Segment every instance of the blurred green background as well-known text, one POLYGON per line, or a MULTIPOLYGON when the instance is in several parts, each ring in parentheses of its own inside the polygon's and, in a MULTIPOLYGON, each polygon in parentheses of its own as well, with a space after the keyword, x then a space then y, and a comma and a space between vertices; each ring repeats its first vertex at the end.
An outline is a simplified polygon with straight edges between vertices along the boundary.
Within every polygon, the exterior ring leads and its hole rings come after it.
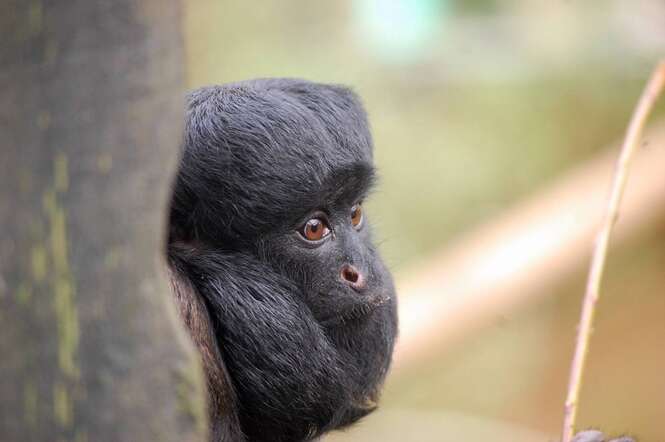
MULTIPOLYGON (((490 220, 515 203, 545 187, 563 172, 585 161, 622 136, 639 93, 657 59, 665 56, 665 2, 618 0, 556 1, 348 0, 336 2, 283 1, 237 2, 201 0, 185 3, 188 87, 259 77, 287 76, 350 85, 364 100, 372 123, 381 182, 368 207, 383 253, 398 279, 460 234, 490 220)), ((397 374, 389 379, 381 409, 358 427, 329 438, 336 441, 363 440, 551 440, 559 432, 566 381, 586 268, 580 268, 578 275, 551 288, 552 295, 501 316, 495 324, 469 336, 452 348, 433 349, 428 363, 397 374)), ((582 426, 599 426, 611 432, 629 431, 647 441, 665 441, 665 431, 660 422, 665 413, 665 225, 650 227, 634 239, 613 249, 607 280, 607 292, 599 312, 588 375, 585 380, 579 421, 582 426)), ((665 113, 661 102, 654 118, 665 113)))

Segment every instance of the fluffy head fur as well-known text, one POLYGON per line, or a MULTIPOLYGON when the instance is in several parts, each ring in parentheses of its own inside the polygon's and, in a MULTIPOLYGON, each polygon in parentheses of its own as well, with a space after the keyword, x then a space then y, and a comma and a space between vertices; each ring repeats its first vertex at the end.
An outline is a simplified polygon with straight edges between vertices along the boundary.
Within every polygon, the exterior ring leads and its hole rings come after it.
POLYGON ((198 237, 220 244, 227 244, 251 235, 272 230, 275 220, 286 219, 318 205, 321 191, 331 190, 329 181, 341 175, 353 175, 352 169, 362 167, 372 170, 372 142, 365 113, 357 97, 347 88, 287 79, 264 79, 219 86, 206 87, 190 93, 188 104, 183 157, 175 188, 171 220, 173 226, 181 226, 198 237))

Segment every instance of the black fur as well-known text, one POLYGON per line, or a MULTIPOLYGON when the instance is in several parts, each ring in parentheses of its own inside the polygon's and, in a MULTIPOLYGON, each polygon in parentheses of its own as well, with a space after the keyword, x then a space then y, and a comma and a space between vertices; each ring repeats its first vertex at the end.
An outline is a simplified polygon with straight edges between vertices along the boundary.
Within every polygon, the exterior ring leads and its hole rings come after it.
POLYGON ((373 410, 389 365, 397 327, 395 295, 391 277, 372 244, 367 219, 358 230, 350 224, 350 208, 364 200, 373 182, 372 142, 365 114, 357 97, 346 88, 289 79, 263 79, 200 89, 189 95, 183 156, 176 180, 170 214, 169 261, 173 274, 193 287, 194 295, 203 302, 215 342, 206 344, 219 348, 221 371, 229 375, 231 392, 222 392, 210 378, 219 367, 205 367, 209 377, 210 406, 225 409, 209 415, 223 422, 211 422, 213 440, 296 441, 312 440, 327 431, 349 425, 373 410), (297 230, 311 217, 325 218, 333 234, 316 244, 305 240, 297 230), (363 276, 366 286, 353 288, 339 276, 343 265, 353 265, 363 276))

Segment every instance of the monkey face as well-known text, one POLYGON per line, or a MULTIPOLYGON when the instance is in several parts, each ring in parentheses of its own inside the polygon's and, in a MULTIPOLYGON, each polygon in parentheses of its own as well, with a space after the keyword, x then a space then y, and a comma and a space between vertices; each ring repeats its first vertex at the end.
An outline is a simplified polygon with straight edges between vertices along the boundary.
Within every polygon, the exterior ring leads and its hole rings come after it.
POLYGON ((373 179, 373 172, 370 164, 362 163, 339 170, 322 185, 306 192, 311 195, 319 195, 318 201, 312 202, 312 206, 303 210, 301 215, 274 234, 266 236, 260 243, 259 254, 281 273, 293 280, 301 289, 305 301, 320 324, 328 328, 342 327, 366 321, 377 311, 387 310, 388 317, 394 312, 395 295, 391 276, 373 245, 370 223, 361 203, 366 197, 373 179))

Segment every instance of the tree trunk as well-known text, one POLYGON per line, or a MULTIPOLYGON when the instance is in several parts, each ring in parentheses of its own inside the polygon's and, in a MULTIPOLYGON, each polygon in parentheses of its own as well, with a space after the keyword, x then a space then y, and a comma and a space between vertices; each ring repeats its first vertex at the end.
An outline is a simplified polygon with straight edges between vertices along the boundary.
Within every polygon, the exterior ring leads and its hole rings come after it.
POLYGON ((181 137, 183 68, 180 2, 176 0, 73 0, 68 2, 11 0, 0 6, 0 271, 0 441, 203 441, 205 423, 204 398, 198 360, 178 323, 166 283, 162 256, 166 206, 181 137))

